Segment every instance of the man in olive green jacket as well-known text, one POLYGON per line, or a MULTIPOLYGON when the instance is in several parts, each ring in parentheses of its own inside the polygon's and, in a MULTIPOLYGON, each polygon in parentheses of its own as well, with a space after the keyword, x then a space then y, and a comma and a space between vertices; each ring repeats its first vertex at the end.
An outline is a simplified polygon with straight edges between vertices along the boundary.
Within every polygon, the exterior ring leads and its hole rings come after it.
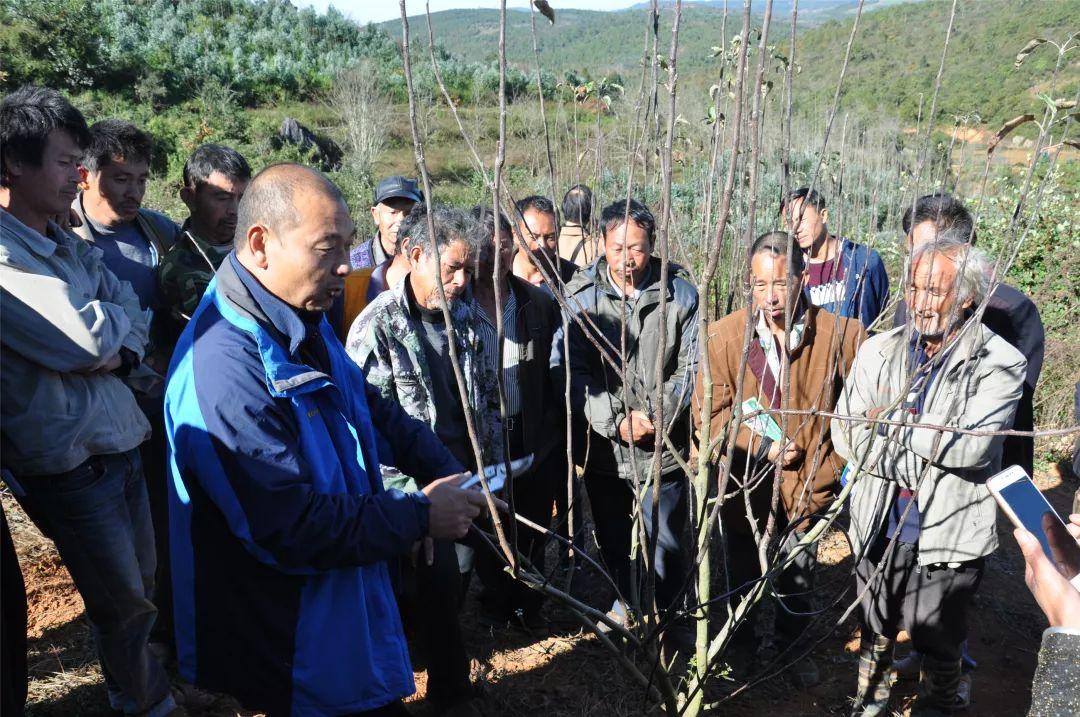
MULTIPOLYGON (((575 461, 584 467, 585 481, 602 556, 621 593, 612 610, 621 615, 634 588, 630 583, 630 551, 634 494, 649 477, 660 442, 660 418, 671 444, 683 460, 689 456, 689 405, 697 363, 697 292, 679 267, 670 265, 666 283, 661 283, 661 262, 652 256, 655 222, 647 207, 633 200, 616 202, 603 210, 600 226, 605 254, 570 280, 565 290, 571 314, 567 318, 569 352, 565 351, 562 330, 554 337, 552 366, 569 364, 575 461), (662 384, 655 384, 657 363, 662 365, 662 384), (628 383, 624 382, 609 360, 622 367, 628 383), (662 294, 668 298, 664 317, 659 310, 662 294), (664 342, 660 341, 661 325, 665 330, 664 342)), ((685 575, 690 566, 684 537, 687 521, 686 480, 671 449, 664 445, 660 458, 659 525, 646 521, 647 530, 656 535, 657 601, 663 609, 679 600, 685 575)), ((643 515, 652 515, 652 490, 641 495, 643 515)))

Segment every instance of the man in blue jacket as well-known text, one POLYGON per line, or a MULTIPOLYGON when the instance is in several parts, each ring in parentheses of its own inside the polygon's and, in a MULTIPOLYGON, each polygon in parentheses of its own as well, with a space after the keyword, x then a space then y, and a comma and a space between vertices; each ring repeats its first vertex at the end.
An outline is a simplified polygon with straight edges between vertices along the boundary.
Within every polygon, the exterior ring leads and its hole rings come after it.
POLYGON ((323 315, 342 290, 355 228, 339 190, 321 174, 300 165, 271 165, 252 180, 239 208, 234 252, 225 259, 181 337, 170 368, 165 408, 171 473, 170 524, 178 660, 181 675, 201 686, 235 695, 244 705, 276 715, 403 714, 400 699, 414 691, 412 672, 386 563, 427 538, 458 539, 482 511, 483 496, 457 487, 461 466, 426 426, 377 394, 345 353, 323 315), (380 462, 421 477, 447 476, 411 494, 382 488, 380 462))
POLYGON ((830 234, 827 227, 828 213, 825 200, 816 190, 804 187, 792 191, 782 200, 781 209, 786 228, 795 235, 806 257, 808 274, 805 290, 811 303, 839 316, 859 319, 868 330, 884 309, 889 297, 888 275, 879 253, 872 248, 830 234))

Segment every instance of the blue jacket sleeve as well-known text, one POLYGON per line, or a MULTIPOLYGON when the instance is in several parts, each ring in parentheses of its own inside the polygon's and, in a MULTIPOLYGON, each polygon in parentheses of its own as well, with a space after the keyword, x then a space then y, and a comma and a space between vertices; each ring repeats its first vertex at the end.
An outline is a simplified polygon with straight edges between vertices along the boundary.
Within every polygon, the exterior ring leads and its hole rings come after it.
POLYGON ((270 396, 253 346, 243 355, 231 350, 227 360, 207 360, 215 369, 204 373, 188 401, 198 401, 201 421, 184 421, 184 411, 171 411, 169 419, 173 445, 185 482, 193 479, 223 516, 231 531, 257 559, 288 573, 306 573, 364 565, 401 556, 427 532, 427 497, 390 490, 376 494, 328 493, 315 490, 320 481, 319 469, 302 454, 298 422, 288 401, 270 396))
POLYGON ((851 281, 859 282, 859 286, 851 287, 849 291, 857 291, 857 317, 865 327, 869 328, 885 308, 889 297, 889 281, 887 271, 878 252, 866 246, 852 243, 850 251, 852 272, 849 276, 851 281))
POLYGON ((868 258, 866 270, 867 279, 862 298, 861 315, 865 327, 871 324, 880 316, 888 302, 890 289, 888 273, 881 257, 876 250, 868 249, 868 258))
POLYGON ((442 443, 427 424, 412 417, 397 403, 383 396, 377 388, 362 378, 368 405, 376 431, 390 450, 390 455, 380 455, 380 462, 391 465, 424 484, 439 478, 466 471, 465 469, 442 443))

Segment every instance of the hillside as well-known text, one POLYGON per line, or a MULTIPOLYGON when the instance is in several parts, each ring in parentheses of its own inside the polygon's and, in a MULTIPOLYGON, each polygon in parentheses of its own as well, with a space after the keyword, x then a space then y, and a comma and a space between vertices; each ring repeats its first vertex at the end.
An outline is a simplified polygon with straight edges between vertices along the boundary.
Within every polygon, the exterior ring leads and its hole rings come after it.
MULTIPOLYGON (((1030 108, 1030 89, 1048 76, 1055 60, 1053 49, 1041 48, 1017 72, 1011 67, 1016 54, 1028 39, 1040 36, 1060 40, 1080 27, 1080 0, 961 0, 940 105, 946 116, 976 111, 984 122, 996 123, 1030 108)), ((902 2, 883 0, 866 3, 845 85, 848 108, 874 111, 881 107, 909 122, 918 116, 918 94, 932 92, 951 3, 942 1, 902 2)), ((560 76, 571 69, 595 77, 632 71, 640 66, 648 9, 641 7, 615 12, 557 10, 555 26, 537 15, 537 35, 543 68, 560 76)), ((811 109, 832 96, 856 5, 855 0, 800 1, 800 31, 797 42, 797 60, 801 70, 796 83, 799 104, 811 109)), ((451 10, 431 14, 436 42, 447 47, 457 59, 475 62, 492 61, 497 46, 498 12, 494 10, 451 10)), ((680 41, 680 66, 684 80, 704 82, 715 69, 711 48, 720 43, 723 1, 685 5, 680 41)), ((529 11, 508 11, 507 48, 509 62, 529 70, 533 61, 529 11)), ((784 47, 789 26, 790 1, 774 2, 773 42, 784 47)), ((1080 55, 1074 53, 1063 74, 1065 95, 1076 88, 1080 55)), ((670 35, 670 8, 662 10, 660 37, 662 52, 666 54, 670 35)), ((738 31, 740 2, 729 0, 728 38, 738 31)), ((413 18, 413 30, 426 40, 426 19, 421 15, 413 18)), ((400 23, 390 22, 378 26, 394 36, 400 33, 400 23)))
MULTIPOLYGON (((537 38, 545 69, 558 73, 587 70, 594 77, 638 68, 643 54, 644 31, 650 5, 646 2, 621 11, 605 12, 556 8, 556 23, 551 26, 543 16, 537 15, 537 38)), ((462 10, 432 12, 432 23, 437 43, 446 44, 454 56, 467 61, 488 61, 494 58, 497 45, 499 15, 497 10, 462 10)), ((719 44, 724 0, 684 3, 681 39, 683 67, 703 69, 708 66, 712 46, 719 44)), ((515 9, 507 12, 507 58, 512 63, 532 66, 533 60, 529 10, 515 9)), ((849 16, 858 5, 857 0, 803 0, 799 3, 800 23, 806 29, 830 20, 849 16)), ((670 41, 670 8, 674 4, 666 0, 661 2, 660 45, 662 53, 667 54, 670 41)), ((738 31, 741 0, 729 0, 728 37, 738 31)), ((786 20, 790 17, 792 0, 777 0, 774 4, 774 17, 786 20)), ((426 17, 421 14, 410 18, 414 32, 420 31, 426 42, 426 17)), ((865 5, 868 10, 912 0, 868 0, 865 5)), ((401 33, 399 21, 389 21, 377 25, 392 35, 401 33)), ((759 14, 765 3, 756 2, 754 11, 759 14)), ((778 31, 782 36, 789 25, 785 24, 778 31)))
MULTIPOLYGON (((939 101, 939 122, 950 122, 953 116, 973 113, 994 128, 1007 119, 1035 108, 1034 92, 1049 92, 1050 78, 1057 55, 1053 47, 1040 48, 1017 70, 1012 67, 1017 53, 1031 38, 1042 37, 1060 42, 1080 28, 1080 0, 1023 0, 963 0, 959 3, 939 101)), ((898 115, 907 122, 917 119, 920 93, 929 101, 940 60, 951 4, 947 2, 924 2, 888 8, 866 15, 860 23, 845 83, 845 106, 870 110, 881 109, 886 116, 898 115)), ((850 21, 834 21, 808 31, 796 39, 796 61, 801 68, 795 92, 797 102, 808 108, 832 99, 839 73, 843 50, 850 32, 850 21)), ((1080 81, 1080 54, 1073 50, 1062 69, 1055 97, 1073 97, 1080 81)))

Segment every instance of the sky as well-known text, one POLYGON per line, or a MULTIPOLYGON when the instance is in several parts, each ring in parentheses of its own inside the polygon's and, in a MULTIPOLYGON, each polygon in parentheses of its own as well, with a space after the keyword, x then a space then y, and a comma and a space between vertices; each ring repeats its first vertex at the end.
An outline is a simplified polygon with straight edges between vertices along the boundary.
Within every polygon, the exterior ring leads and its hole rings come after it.
MULTIPOLYGON (((391 0, 299 0, 295 3, 299 6, 311 6, 323 12, 331 5, 361 24, 395 19, 400 17, 398 3, 391 0)), ((557 14, 559 9, 572 9, 613 10, 625 8, 635 4, 641 0, 557 0, 552 2, 557 14)), ((430 0, 430 8, 432 12, 452 9, 499 8, 499 0, 430 0)), ((409 15, 423 14, 425 7, 425 0, 407 0, 406 5, 409 15)), ((529 4, 528 0, 507 0, 507 7, 527 8, 529 4)))

